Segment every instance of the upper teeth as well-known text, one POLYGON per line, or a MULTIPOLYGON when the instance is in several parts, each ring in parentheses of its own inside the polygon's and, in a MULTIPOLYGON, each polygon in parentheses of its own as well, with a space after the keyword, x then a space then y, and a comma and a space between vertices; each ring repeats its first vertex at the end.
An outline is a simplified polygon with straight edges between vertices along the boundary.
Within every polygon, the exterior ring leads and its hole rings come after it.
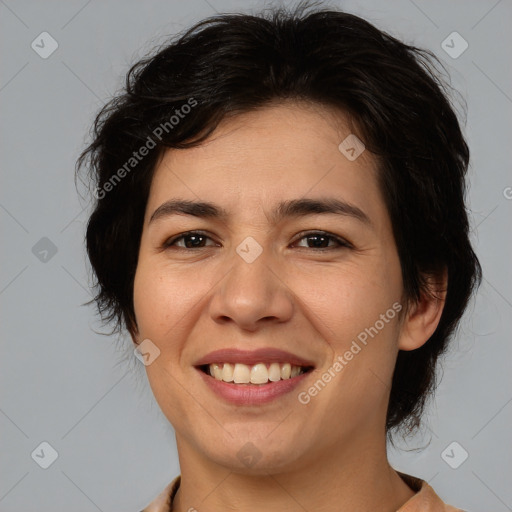
POLYGON ((209 372, 215 379, 227 382, 242 383, 263 384, 269 381, 273 382, 294 377, 304 372, 304 368, 286 363, 282 364, 278 363, 271 363, 267 369, 266 363, 259 363, 251 366, 239 363, 234 364, 228 363, 217 363, 209 365, 209 372))

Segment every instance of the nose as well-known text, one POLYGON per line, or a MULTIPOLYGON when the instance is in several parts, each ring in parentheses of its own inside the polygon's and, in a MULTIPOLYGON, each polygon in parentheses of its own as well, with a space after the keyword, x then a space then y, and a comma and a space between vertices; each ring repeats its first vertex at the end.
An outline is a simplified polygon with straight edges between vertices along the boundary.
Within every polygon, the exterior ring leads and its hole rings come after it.
POLYGON ((224 323, 233 322, 242 330, 255 331, 273 322, 278 323, 286 322, 292 317, 294 309, 294 303, 292 290, 286 283, 284 272, 279 270, 279 266, 263 251, 254 261, 250 262, 235 254, 232 267, 216 288, 210 304, 210 316, 216 323, 224 323))

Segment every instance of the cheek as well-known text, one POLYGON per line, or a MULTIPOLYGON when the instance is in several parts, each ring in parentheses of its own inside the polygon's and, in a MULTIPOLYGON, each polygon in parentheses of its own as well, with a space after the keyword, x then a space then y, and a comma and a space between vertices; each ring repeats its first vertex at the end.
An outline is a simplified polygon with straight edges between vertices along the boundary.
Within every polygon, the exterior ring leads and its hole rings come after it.
POLYGON ((380 317, 388 312, 386 326, 394 324, 397 317, 393 304, 401 299, 401 279, 399 269, 394 265, 387 267, 381 264, 375 265, 346 267, 341 269, 319 272, 314 279, 309 278, 296 278, 302 280, 301 289, 310 291, 303 294, 305 302, 330 330, 330 337, 342 345, 376 323, 381 327, 380 317))
POLYGON ((165 347, 172 343, 173 338, 179 338, 178 334, 190 321, 201 306, 201 297, 206 297, 209 287, 207 276, 202 274, 200 278, 197 270, 179 271, 169 269, 150 260, 141 260, 138 265, 134 282, 134 308, 141 339, 146 338, 154 339, 156 343, 165 347))
POLYGON ((149 267, 139 264, 136 273, 134 281, 134 308, 140 335, 142 338, 151 337, 152 331, 158 332, 159 328, 163 327, 162 321, 167 311, 167 304, 172 303, 171 287, 162 287, 162 280, 155 273, 150 271, 149 267))
POLYGON ((145 367, 150 386, 156 400, 164 413, 173 425, 177 425, 190 414, 182 395, 185 384, 182 374, 176 370, 191 323, 195 314, 194 305, 198 303, 201 292, 198 288, 203 280, 191 280, 192 276, 166 270, 149 259, 140 258, 134 281, 134 307, 139 333, 139 341, 149 339, 158 346, 160 353, 157 360, 158 364, 152 364, 145 367))
POLYGON ((349 272, 339 271, 323 283, 322 293, 315 294, 310 304, 315 309, 317 326, 326 326, 327 339, 332 350, 332 360, 326 363, 331 367, 338 361, 337 366, 330 373, 337 375, 333 379, 334 385, 330 387, 330 398, 325 401, 341 410, 345 407, 354 410, 360 407, 360 414, 365 415, 369 410, 362 407, 360 401, 363 394, 369 408, 382 401, 387 391, 387 383, 391 378, 396 359, 399 328, 399 317, 403 307, 400 301, 401 295, 401 273, 395 264, 387 269, 378 264, 373 267, 354 268, 349 272))

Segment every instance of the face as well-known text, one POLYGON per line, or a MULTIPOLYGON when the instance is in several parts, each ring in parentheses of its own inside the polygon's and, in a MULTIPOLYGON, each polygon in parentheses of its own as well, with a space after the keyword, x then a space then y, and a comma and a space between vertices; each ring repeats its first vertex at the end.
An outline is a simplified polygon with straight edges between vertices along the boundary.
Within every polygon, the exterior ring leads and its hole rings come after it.
POLYGON ((136 343, 149 339, 161 352, 145 369, 156 400, 176 432, 178 444, 208 461, 241 471, 256 473, 281 470, 311 463, 328 454, 378 442, 382 439, 391 378, 399 346, 399 317, 403 289, 400 265, 389 217, 377 183, 376 164, 367 150, 354 160, 351 150, 344 153, 337 147, 351 132, 342 115, 315 105, 280 104, 223 121, 214 134, 198 148, 167 151, 156 168, 147 205, 134 286, 134 305, 138 330, 133 336, 136 343), (172 200, 212 203, 224 216, 215 216, 213 208, 184 212, 161 206, 172 200), (326 213, 303 205, 277 210, 279 204, 303 200, 337 202, 339 208, 326 213), (204 372, 206 363, 214 363, 212 373, 230 380, 232 363, 237 382, 226 383, 204 372), (289 377, 286 362, 303 368, 289 377), (243 383, 251 377, 268 383, 243 383))

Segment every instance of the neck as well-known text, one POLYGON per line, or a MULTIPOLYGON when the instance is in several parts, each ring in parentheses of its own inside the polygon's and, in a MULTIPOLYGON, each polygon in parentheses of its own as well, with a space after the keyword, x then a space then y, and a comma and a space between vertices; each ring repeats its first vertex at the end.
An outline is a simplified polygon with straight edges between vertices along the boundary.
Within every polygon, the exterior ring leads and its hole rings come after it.
POLYGON ((173 512, 186 512, 190 510, 217 512, 229 510, 242 510, 246 512, 267 511, 294 512, 312 510, 318 512, 354 510, 361 512, 387 511, 392 512, 397 510, 415 494, 391 467, 387 459, 385 438, 378 444, 363 436, 342 447, 330 447, 327 453, 316 453, 295 461, 287 468, 278 472, 270 469, 262 474, 242 474, 207 459, 177 434, 177 441, 181 472, 181 484, 173 503, 173 512))

